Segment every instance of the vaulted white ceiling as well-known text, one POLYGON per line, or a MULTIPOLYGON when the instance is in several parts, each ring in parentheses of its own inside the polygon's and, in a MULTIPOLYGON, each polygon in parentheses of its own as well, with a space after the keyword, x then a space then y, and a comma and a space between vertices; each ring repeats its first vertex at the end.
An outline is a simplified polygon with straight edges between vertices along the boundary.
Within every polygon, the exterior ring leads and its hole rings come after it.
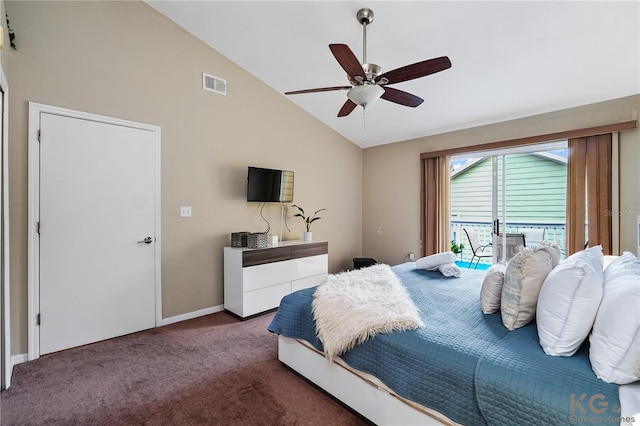
POLYGON ((640 93, 640 3, 636 1, 369 1, 146 1, 151 6, 280 93, 293 90, 349 85, 347 77, 328 48, 329 43, 347 43, 360 61, 363 54, 362 27, 356 18, 357 11, 366 6, 375 13, 374 22, 367 27, 367 61, 381 66, 386 71, 434 57, 449 56, 453 67, 439 73, 390 86, 424 98, 424 103, 415 109, 380 100, 366 109, 366 128, 362 108, 358 107, 349 116, 338 118, 337 114, 346 99, 346 90, 286 96, 293 102, 360 147, 374 146, 583 105, 640 93))

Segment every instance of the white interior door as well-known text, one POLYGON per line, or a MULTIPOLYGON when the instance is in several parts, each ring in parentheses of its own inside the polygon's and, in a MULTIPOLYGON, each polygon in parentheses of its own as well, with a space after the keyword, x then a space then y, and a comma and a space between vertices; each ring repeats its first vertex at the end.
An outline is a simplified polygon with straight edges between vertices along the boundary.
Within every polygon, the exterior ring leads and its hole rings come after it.
POLYGON ((154 131, 42 112, 40 116, 39 221, 39 315, 39 353, 44 354, 154 327, 156 323, 156 264, 155 260, 156 238, 156 143, 154 131))

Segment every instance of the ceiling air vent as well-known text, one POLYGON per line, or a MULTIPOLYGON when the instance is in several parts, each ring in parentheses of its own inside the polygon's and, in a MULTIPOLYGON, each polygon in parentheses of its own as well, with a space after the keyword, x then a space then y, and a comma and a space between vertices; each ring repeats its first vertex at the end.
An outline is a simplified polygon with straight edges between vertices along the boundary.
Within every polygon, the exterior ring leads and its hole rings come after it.
POLYGON ((226 80, 220 78, 209 74, 203 73, 203 89, 207 90, 212 91, 219 94, 226 95, 227 85, 226 80))

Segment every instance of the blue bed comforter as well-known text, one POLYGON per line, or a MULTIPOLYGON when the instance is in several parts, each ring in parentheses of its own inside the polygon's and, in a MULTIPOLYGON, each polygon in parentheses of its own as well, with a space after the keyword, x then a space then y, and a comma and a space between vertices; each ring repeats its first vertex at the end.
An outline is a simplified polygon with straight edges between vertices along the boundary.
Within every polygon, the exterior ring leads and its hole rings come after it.
MULTIPOLYGON (((456 422, 468 425, 512 425, 535 424, 556 425, 590 423, 597 419, 601 423, 618 424, 619 406, 617 385, 607 384, 596 378, 590 367, 586 344, 572 357, 553 357, 545 354, 539 344, 535 322, 511 332, 502 325, 500 313, 485 315, 480 311, 479 294, 484 271, 464 270, 461 278, 446 278, 436 271, 415 270, 415 263, 405 263, 391 268, 404 284, 420 312, 425 327, 418 330, 380 334, 341 356, 351 367, 374 375, 400 395, 444 414, 456 422)), ((268 330, 287 337, 306 340, 321 351, 322 343, 317 339, 311 305, 314 289, 305 289, 284 297, 268 330)))

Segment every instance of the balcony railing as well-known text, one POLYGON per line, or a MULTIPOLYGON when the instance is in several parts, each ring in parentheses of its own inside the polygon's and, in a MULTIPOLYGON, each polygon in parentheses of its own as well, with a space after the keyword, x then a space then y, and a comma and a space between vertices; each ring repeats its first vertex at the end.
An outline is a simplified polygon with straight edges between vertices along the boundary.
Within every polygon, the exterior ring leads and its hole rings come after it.
MULTIPOLYGON (((479 222, 459 221, 451 220, 451 239, 458 244, 464 244, 464 248, 458 258, 464 262, 469 262, 472 258, 472 254, 469 242, 463 230, 466 227, 474 229, 479 240, 482 245, 492 242, 493 224, 490 222, 479 222)), ((566 239, 566 223, 509 223, 506 228, 506 234, 517 233, 522 233, 527 234, 527 230, 544 230, 544 240, 559 243, 562 257, 564 259, 566 239)), ((484 258, 480 260, 480 264, 491 264, 491 258, 484 258)), ((505 229, 501 226, 501 232, 505 232, 505 229)))

